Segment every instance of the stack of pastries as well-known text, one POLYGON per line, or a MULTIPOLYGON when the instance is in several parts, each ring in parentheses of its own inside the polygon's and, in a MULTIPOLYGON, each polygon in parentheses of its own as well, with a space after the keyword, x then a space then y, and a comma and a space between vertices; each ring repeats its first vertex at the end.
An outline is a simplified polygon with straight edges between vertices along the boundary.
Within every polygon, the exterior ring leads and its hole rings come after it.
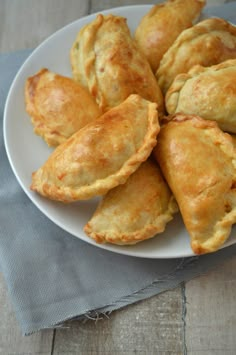
POLYGON ((153 237, 163 232, 168 223, 179 210, 190 237, 191 247, 195 255, 217 251, 229 237, 232 226, 236 221, 236 141, 233 135, 236 131, 236 27, 221 18, 211 18, 199 21, 199 17, 205 4, 205 0, 168 0, 161 4, 153 6, 149 12, 143 16, 133 36, 124 17, 100 14, 80 30, 71 47, 70 56, 72 77, 68 78, 44 68, 26 80, 25 91, 26 110, 31 118, 35 133, 41 136, 51 146, 56 147, 45 164, 32 174, 32 190, 49 199, 66 203, 102 196, 96 211, 84 227, 85 233, 99 243, 110 243, 122 245, 133 244, 153 237))

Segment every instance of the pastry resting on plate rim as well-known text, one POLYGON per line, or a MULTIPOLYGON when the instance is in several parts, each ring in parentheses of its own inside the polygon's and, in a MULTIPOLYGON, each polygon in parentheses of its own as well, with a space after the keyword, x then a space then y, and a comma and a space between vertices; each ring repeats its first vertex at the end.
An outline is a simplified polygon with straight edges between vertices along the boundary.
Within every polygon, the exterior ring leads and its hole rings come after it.
POLYGON ((92 95, 96 100, 102 110, 106 110, 119 104, 123 101, 131 94, 137 94, 148 100, 158 104, 159 115, 163 114, 163 96, 148 62, 146 58, 138 49, 136 44, 131 35, 125 18, 117 16, 111 15, 104 16, 99 14, 96 19, 85 26, 80 30, 75 40, 70 54, 73 76, 76 81, 88 88, 92 95))
POLYGON ((134 244, 153 237, 158 233, 163 232, 168 222, 173 219, 173 214, 178 211, 178 207, 168 186, 164 179, 156 162, 150 158, 139 166, 139 168, 129 177, 125 184, 120 185, 111 190, 104 196, 94 214, 84 228, 85 232, 98 243, 102 243, 106 242, 123 245, 128 244, 134 244))
POLYGON ((165 99, 166 107, 169 114, 173 114, 177 112, 181 112, 187 114, 196 114, 203 118, 216 121, 222 130, 233 133, 236 133, 236 59, 231 59, 217 65, 209 67, 195 66, 186 74, 178 74, 167 92, 165 99))
POLYGON ((154 151, 154 155, 159 163, 164 176, 176 199, 187 230, 190 236, 192 249, 197 254, 213 252, 219 249, 228 238, 230 234, 232 226, 236 221, 236 151, 235 146, 230 135, 221 131, 216 122, 205 120, 197 116, 192 115, 176 114, 171 121, 162 126, 161 130, 158 136, 158 141, 154 151))
POLYGON ((215 65, 228 59, 236 58, 236 27, 225 20, 220 18, 208 18, 185 30, 180 34, 172 45, 163 56, 156 74, 159 85, 165 95, 176 76, 181 73, 186 73, 193 66, 199 64, 205 66, 215 65))
POLYGON ((88 124, 73 135, 65 142, 58 146, 50 156, 43 166, 33 173, 31 189, 50 199, 65 202, 70 202, 83 199, 88 199, 97 195, 102 195, 112 188, 126 181, 131 174, 138 168, 141 163, 147 159, 156 143, 156 137, 160 129, 158 118, 157 105, 146 100, 137 95, 130 95, 122 104, 108 111, 94 121, 88 124))
POLYGON ((98 117, 102 114, 97 104, 88 91, 83 87, 76 83, 70 78, 52 72, 44 68, 37 73, 26 80, 25 89, 25 97, 26 111, 31 117, 35 133, 43 137, 49 146, 56 146, 60 144, 85 125, 98 117))
POLYGON ((205 0, 168 0, 164 2, 153 6, 147 14, 143 16, 135 32, 135 38, 139 48, 148 60, 154 73, 155 73, 159 66, 161 60, 164 54, 183 30, 192 26, 199 17, 202 9, 205 5, 205 0))

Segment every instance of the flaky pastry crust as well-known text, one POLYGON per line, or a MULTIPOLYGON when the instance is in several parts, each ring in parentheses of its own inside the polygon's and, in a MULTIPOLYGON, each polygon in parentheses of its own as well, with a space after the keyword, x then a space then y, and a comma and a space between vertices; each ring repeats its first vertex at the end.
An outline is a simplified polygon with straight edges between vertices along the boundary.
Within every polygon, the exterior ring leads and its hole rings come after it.
POLYGON ((191 247, 196 254, 202 254, 216 251, 220 248, 230 235, 232 224, 236 223, 236 150, 230 135, 221 131, 215 122, 205 120, 197 116, 192 115, 176 114, 171 121, 162 127, 158 137, 158 142, 154 150, 154 155, 159 163, 162 171, 176 199, 186 227, 191 239, 191 247))
POLYGON ((236 27, 224 20, 219 18, 210 18, 200 22, 192 27, 183 31, 164 55, 162 59, 159 67, 156 73, 159 85, 165 95, 176 76, 181 73, 185 73, 195 65, 209 66, 217 64, 226 60, 236 58, 236 27))
POLYGON ((158 233, 163 232, 167 224, 173 217, 173 215, 178 209, 177 205, 169 188, 162 176, 159 168, 155 162, 150 158, 140 166, 128 179, 125 184, 116 187, 108 192, 102 199, 90 221, 85 225, 84 230, 89 236, 99 243, 109 243, 122 245, 129 244, 134 244, 153 237, 158 233))
POLYGON ((112 188, 125 182, 132 173, 138 168, 141 163, 147 159, 156 143, 156 137, 160 129, 158 120, 157 105, 146 100, 137 95, 130 95, 122 104, 108 111, 103 115, 92 122, 88 124, 77 132, 64 143, 58 146, 43 166, 37 172, 33 173, 31 189, 48 198, 65 202, 70 202, 83 199, 87 199, 97 195, 102 195, 112 188))
POLYGON ((160 4, 154 5, 148 13, 144 16, 142 18, 135 32, 135 38, 139 48, 148 60, 154 73, 155 73, 159 66, 161 60, 164 54, 173 43, 180 33, 185 29, 191 27, 198 18, 202 9, 205 5, 205 0, 168 0, 160 4))
POLYGON ((37 73, 26 80, 25 89, 25 98, 26 112, 30 115, 32 123, 34 127, 34 132, 43 137, 49 146, 56 146, 60 144, 81 128, 101 115, 101 111, 95 101, 87 90, 70 78, 54 73, 44 68, 37 73))
POLYGON ((111 15, 104 16, 100 13, 96 19, 81 29, 71 49, 70 55, 73 75, 76 81, 87 87, 96 100, 102 110, 106 110, 110 108, 118 105, 123 101, 131 94, 137 94, 150 101, 157 103, 159 114, 163 114, 163 97, 155 77, 145 56, 141 54, 132 38, 125 18, 117 16, 111 15))
POLYGON ((222 130, 227 131, 232 133, 236 133, 236 59, 232 59, 211 67, 194 66, 188 73, 178 75, 167 92, 165 100, 168 113, 172 114, 177 112, 181 112, 187 114, 196 114, 203 118, 216 121, 222 130))

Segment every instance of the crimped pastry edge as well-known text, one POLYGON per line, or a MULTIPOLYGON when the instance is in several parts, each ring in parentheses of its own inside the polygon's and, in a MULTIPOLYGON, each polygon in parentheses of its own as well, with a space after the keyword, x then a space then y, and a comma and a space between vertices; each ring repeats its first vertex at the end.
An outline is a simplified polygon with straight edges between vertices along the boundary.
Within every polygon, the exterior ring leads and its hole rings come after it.
POLYGON ((223 19, 218 17, 214 17, 203 20, 192 27, 185 30, 180 34, 172 45, 167 51, 164 55, 160 63, 160 65, 155 74, 157 78, 158 83, 162 90, 166 91, 165 84, 165 74, 166 70, 173 65, 175 58, 175 54, 178 49, 183 43, 191 40, 200 35, 204 35, 210 32, 210 30, 221 30, 230 32, 234 36, 236 36, 236 26, 234 26, 230 23, 223 19), (217 28, 216 25, 216 21, 217 23, 217 28))
POLYGON ((182 89, 187 81, 199 76, 202 75, 213 72, 216 72, 220 70, 232 67, 236 67, 236 59, 229 59, 221 63, 207 67, 198 64, 193 66, 187 73, 182 73, 177 75, 168 90, 165 97, 165 105, 166 109, 169 114, 173 114, 176 113, 176 109, 178 105, 179 99, 180 94, 182 89))
MULTIPOLYGON (((33 181, 31 185, 31 190, 39 192, 40 194, 53 200, 61 201, 65 203, 80 200, 85 200, 99 195, 103 195, 112 188, 121 184, 125 183, 128 178, 140 165, 143 162, 147 159, 157 142, 156 137, 160 130, 158 118, 157 103, 152 103, 144 99, 141 99, 148 102, 148 130, 144 138, 143 144, 137 152, 123 164, 122 168, 116 173, 109 176, 104 179, 100 179, 88 186, 83 186, 77 189, 72 189, 68 187, 64 187, 62 188, 44 183, 40 193, 37 189, 37 184, 34 180, 35 174, 39 172, 41 168, 36 172, 32 174, 33 178, 33 181), (105 185, 101 189, 101 184, 105 185)), ((136 99, 140 99, 140 96, 135 94, 131 95, 136 99)))
MULTIPOLYGON (((230 212, 226 213, 221 220, 216 223, 213 230, 212 236, 204 242, 198 242, 189 232, 190 238, 190 244, 193 251, 196 255, 198 255, 215 252, 222 246, 229 237, 233 224, 236 223, 236 202, 235 205, 230 212)), ((216 134, 221 136, 218 142, 219 147, 223 152, 229 156, 232 161, 232 164, 235 170, 235 182, 236 180, 236 147, 230 134, 224 132, 220 129, 215 121, 206 120, 196 115, 190 115, 179 113, 170 116, 171 120, 164 125, 181 122, 189 120, 193 120, 196 127, 201 128, 209 128, 216 129, 218 133, 216 134), (230 150, 228 144, 233 144, 230 150), (221 141, 223 136, 223 142, 221 141)), ((155 149, 154 150, 154 156, 156 156, 155 149)), ((235 202, 236 200, 236 190, 235 193, 235 202)))
POLYGON ((165 229, 167 223, 173 219, 173 214, 177 212, 178 210, 177 204, 172 194, 169 200, 167 209, 164 214, 157 217, 156 221, 152 223, 147 225, 143 228, 131 233, 111 233, 108 231, 101 232, 97 232, 93 231, 93 227, 91 225, 90 220, 84 227, 84 231, 89 237, 93 239, 98 243, 108 243, 120 245, 133 245, 144 240, 152 238, 156 236, 156 234, 162 233, 165 229))

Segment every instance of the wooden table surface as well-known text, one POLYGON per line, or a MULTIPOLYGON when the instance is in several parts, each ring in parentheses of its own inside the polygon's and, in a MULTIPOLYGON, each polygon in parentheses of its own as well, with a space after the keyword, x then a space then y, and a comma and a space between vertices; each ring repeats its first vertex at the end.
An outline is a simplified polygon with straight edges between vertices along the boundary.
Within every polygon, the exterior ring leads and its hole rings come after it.
MULTIPOLYGON (((45 330, 28 337, 23 337, 8 297, 5 282, 0 273, 0 354, 15 354, 19 355, 28 354, 113 354, 167 354, 236 355, 236 257, 212 271, 174 289, 112 313, 108 318, 104 318, 97 321, 76 321, 67 323, 65 327, 55 330, 45 330)), ((0 53, 26 48, 32 48, 58 29, 75 20, 87 14, 113 7, 134 4, 149 4, 153 1, 125 1, 93 0, 87 1, 75 0, 0 0, 0 53)), ((212 0, 207 3, 214 4, 220 1, 212 0)))

